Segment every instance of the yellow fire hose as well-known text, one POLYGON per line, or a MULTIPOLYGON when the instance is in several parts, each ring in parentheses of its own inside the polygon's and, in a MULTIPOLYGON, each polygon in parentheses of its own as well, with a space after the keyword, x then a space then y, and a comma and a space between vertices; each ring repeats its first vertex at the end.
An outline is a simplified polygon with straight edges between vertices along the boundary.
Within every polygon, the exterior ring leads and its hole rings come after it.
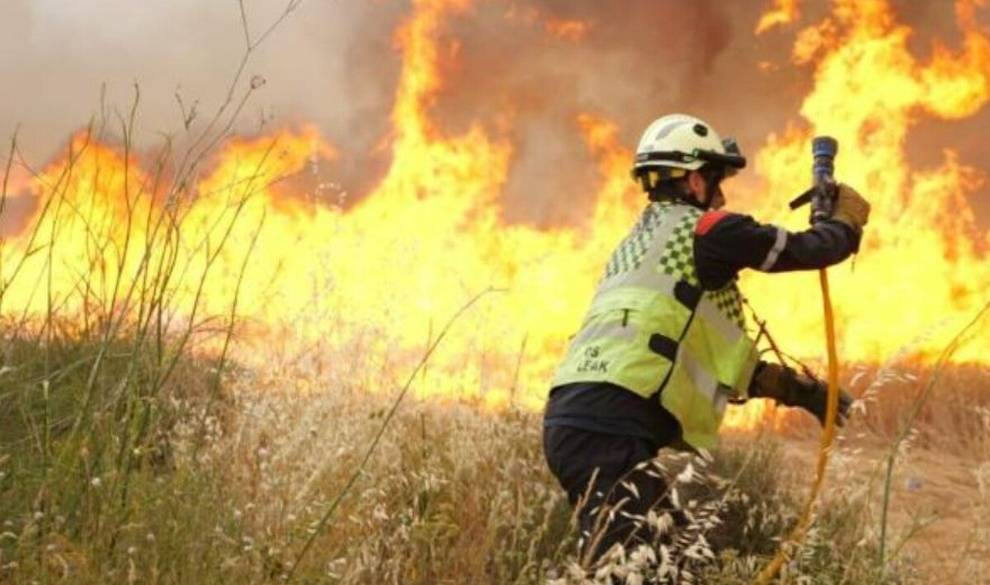
POLYGON ((816 477, 797 524, 786 541, 782 542, 781 546, 776 555, 755 579, 754 585, 767 585, 776 577, 783 565, 789 558, 788 545, 795 545, 803 541, 811 522, 813 508, 824 482, 832 444, 835 434, 839 398, 838 377, 838 361, 836 347, 833 312, 831 304, 827 271, 822 268, 819 272, 823 303, 828 361, 828 394, 825 426, 821 435, 816 477))
MULTIPOLYGON (((828 362, 828 386, 826 419, 820 442, 816 476, 807 500, 797 523, 787 540, 783 541, 776 555, 755 579, 754 585, 767 585, 777 576, 790 554, 788 547, 799 544, 804 539, 811 522, 813 509, 823 485, 835 432, 839 398, 838 377, 838 361, 834 325, 834 318, 830 295, 827 271, 823 268, 819 270, 820 284, 822 294, 828 362)), ((812 203, 812 222, 831 216, 835 192, 819 187, 833 184, 834 159, 838 151, 838 142, 831 137, 821 136, 815 138, 812 142, 814 187, 791 203, 792 210, 806 203, 812 203)))

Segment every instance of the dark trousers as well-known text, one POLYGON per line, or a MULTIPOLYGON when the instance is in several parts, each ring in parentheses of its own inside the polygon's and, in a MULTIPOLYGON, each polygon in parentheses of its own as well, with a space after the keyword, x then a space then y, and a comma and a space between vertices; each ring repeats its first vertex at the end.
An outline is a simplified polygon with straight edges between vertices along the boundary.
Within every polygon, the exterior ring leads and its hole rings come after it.
POLYGON ((655 537, 648 528, 627 515, 642 517, 650 510, 674 511, 668 497, 668 486, 658 470, 651 465, 644 465, 637 469, 637 465, 654 459, 660 446, 644 438, 596 433, 572 427, 557 426, 544 429, 544 451, 549 467, 567 493, 572 506, 581 506, 578 515, 582 539, 582 560, 586 565, 591 564, 616 543, 621 543, 628 549, 640 543, 651 544, 655 537))

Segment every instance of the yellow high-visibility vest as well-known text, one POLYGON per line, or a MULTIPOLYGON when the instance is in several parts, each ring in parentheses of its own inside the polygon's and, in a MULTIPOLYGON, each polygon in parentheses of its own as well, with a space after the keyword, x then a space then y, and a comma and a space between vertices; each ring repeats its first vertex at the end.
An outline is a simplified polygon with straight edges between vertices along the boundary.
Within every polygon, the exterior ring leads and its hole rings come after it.
POLYGON ((681 424, 684 441, 696 449, 714 446, 728 399, 745 398, 758 358, 754 342, 745 331, 741 296, 734 281, 716 291, 703 291, 696 276, 693 241, 696 225, 703 212, 683 203, 651 202, 627 237, 613 253, 579 332, 571 340, 569 349, 554 378, 553 387, 576 382, 606 382, 620 386, 648 399, 658 400, 681 424))

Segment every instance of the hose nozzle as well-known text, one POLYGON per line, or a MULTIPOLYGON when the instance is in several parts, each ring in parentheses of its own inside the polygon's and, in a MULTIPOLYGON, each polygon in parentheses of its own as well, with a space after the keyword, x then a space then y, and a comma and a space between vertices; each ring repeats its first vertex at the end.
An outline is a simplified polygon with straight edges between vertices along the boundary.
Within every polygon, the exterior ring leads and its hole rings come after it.
POLYGON ((808 203, 812 204, 810 221, 813 224, 831 217, 834 210, 834 205, 837 195, 836 187, 834 179, 834 160, 838 152, 838 141, 830 136, 820 136, 814 138, 812 142, 813 168, 812 166, 813 185, 809 190, 790 202, 790 209, 796 209, 808 203))

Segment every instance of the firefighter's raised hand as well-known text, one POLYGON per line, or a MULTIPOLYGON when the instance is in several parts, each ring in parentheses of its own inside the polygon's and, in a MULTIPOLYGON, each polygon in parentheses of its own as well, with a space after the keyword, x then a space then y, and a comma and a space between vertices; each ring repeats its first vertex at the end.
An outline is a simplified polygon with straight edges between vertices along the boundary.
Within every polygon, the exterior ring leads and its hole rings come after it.
POLYGON ((848 225, 858 232, 861 232, 863 228, 867 223, 871 208, 869 202, 864 198, 854 189, 848 185, 844 184, 839 184, 835 209, 832 218, 848 225))

